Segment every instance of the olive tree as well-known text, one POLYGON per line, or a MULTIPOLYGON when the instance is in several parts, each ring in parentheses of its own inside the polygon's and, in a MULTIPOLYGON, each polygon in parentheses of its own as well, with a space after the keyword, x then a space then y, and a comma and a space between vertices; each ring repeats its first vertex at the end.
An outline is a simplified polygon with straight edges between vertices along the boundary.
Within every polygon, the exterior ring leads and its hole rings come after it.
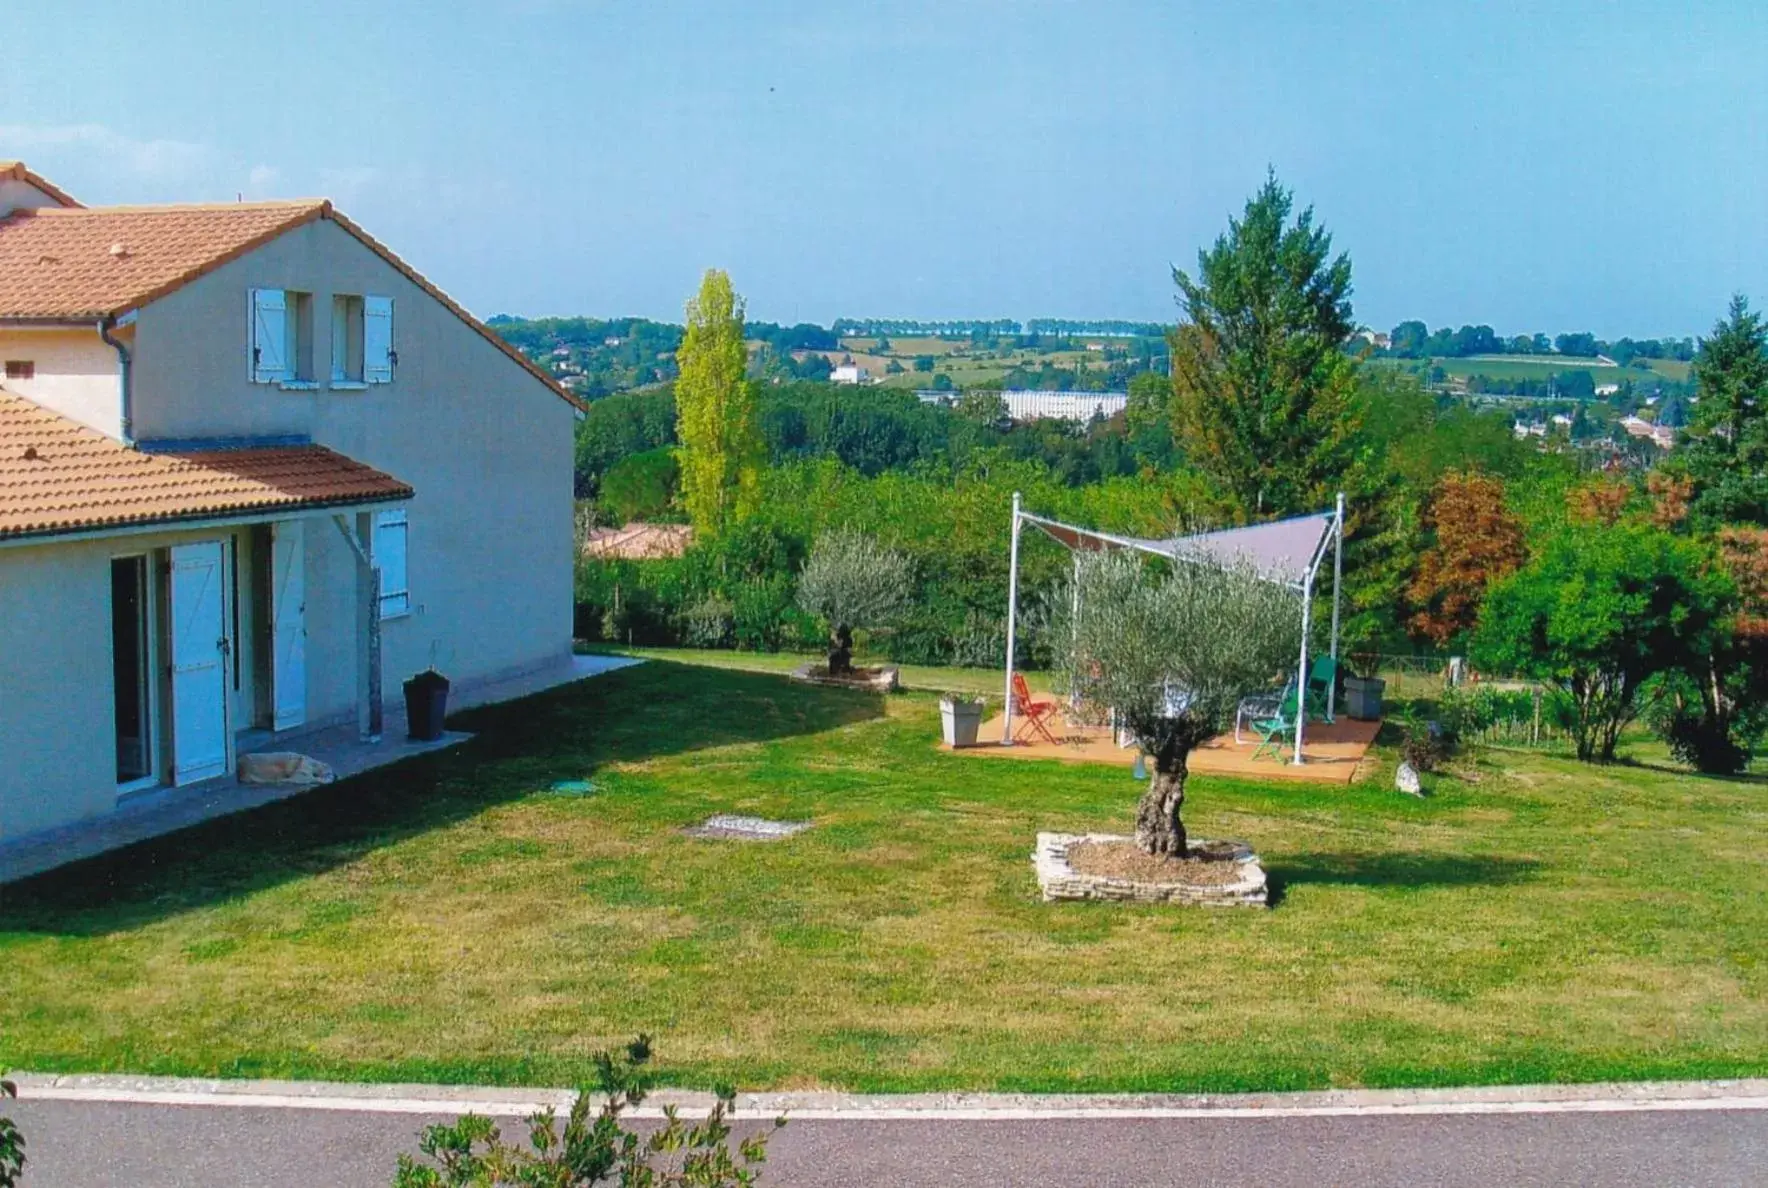
POLYGON ((1072 587, 1057 595, 1052 618, 1053 641, 1071 691, 1089 704, 1112 707, 1120 724, 1135 735, 1155 769, 1139 805, 1135 835, 1138 845, 1151 855, 1181 857, 1187 853, 1187 837, 1181 818, 1190 751, 1231 727, 1241 697, 1265 689, 1296 663, 1300 640, 1300 609, 1295 591, 1263 579, 1249 567, 1176 562, 1165 573, 1138 556, 1114 553, 1080 555, 1072 587))
POLYGON ((799 577, 797 601, 803 610, 825 622, 829 630, 828 671, 833 676, 852 672, 853 629, 880 629, 894 623, 908 607, 913 580, 912 562, 905 556, 885 547, 868 535, 850 530, 836 530, 818 537, 799 577))

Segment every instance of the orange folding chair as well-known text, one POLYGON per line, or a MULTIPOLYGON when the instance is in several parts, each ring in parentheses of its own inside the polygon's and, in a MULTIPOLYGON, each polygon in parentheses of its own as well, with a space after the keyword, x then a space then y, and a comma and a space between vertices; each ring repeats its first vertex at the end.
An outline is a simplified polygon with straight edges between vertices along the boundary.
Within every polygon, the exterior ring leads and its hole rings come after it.
POLYGON ((1027 733, 1035 733, 1052 745, 1060 744, 1049 728, 1048 721, 1057 711, 1058 703, 1053 700, 1034 700, 1022 675, 1015 672, 1012 678, 1014 715, 1020 720, 1013 734, 1014 741, 1024 741, 1027 733))

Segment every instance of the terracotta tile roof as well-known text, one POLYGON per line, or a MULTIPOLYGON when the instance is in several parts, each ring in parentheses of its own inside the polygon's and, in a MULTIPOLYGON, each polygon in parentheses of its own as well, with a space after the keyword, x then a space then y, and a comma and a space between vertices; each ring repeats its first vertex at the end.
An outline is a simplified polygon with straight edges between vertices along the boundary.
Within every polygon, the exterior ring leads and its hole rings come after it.
POLYGON ((17 211, 0 221, 0 318, 93 319, 116 315, 147 303, 288 230, 323 214, 327 203, 316 201, 149 207, 74 208, 49 207, 17 211))
POLYGON ((97 320, 143 306, 298 226, 319 218, 331 219, 580 412, 587 404, 383 245, 322 199, 277 202, 20 210, 0 220, 0 319, 97 320))
POLYGON ((308 445, 160 453, 141 452, 0 388, 0 541, 142 524, 239 516, 270 510, 352 505, 410 498, 413 489, 402 481, 320 446, 308 445))
POLYGON ((678 557, 684 553, 692 540, 692 527, 687 525, 633 522, 621 528, 602 528, 591 531, 585 539, 583 552, 587 556, 604 559, 652 559, 678 557))
POLYGON ((15 160, 0 160, 0 180, 14 180, 24 182, 34 187, 66 207, 78 207, 82 205, 70 195, 28 168, 23 162, 15 160))

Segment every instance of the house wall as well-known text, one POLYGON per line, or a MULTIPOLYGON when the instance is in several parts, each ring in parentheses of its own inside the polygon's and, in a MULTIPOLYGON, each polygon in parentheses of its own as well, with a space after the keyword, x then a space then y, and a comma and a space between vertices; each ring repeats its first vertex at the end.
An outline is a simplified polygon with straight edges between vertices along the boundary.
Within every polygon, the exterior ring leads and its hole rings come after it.
POLYGON ((0 839, 108 811, 115 802, 114 709, 111 694, 109 554, 88 546, 0 550, 0 653, 6 668, 0 683, 0 839))
MULTIPOLYGON (((572 407, 353 236, 328 220, 317 220, 267 244, 141 310, 136 326, 133 417, 138 440, 300 434, 405 480, 416 489, 409 507, 410 614, 383 623, 384 689, 389 704, 400 700, 400 681, 432 664, 461 684, 544 665, 569 655, 572 623, 572 407), (291 390, 249 381, 248 291, 256 286, 312 293, 318 390, 291 390), (350 391, 328 386, 332 294, 392 296, 397 363, 393 382, 350 391)), ((328 521, 309 521, 307 544, 308 720, 347 714, 354 708, 354 563, 349 548, 328 521)))
MULTIPOLYGON (((59 329, 22 329, 0 328, 0 360, 30 360, 36 374, 29 380, 0 378, 5 388, 110 436, 120 437, 120 389, 119 360, 116 351, 102 340, 94 327, 59 329)), ((115 336, 127 342, 127 330, 115 336)))
POLYGON ((8 177, 0 180, 0 217, 20 209, 35 209, 63 205, 60 201, 30 183, 19 178, 8 177))
MULTIPOLYGON (((111 562, 114 558, 158 552, 186 542, 238 539, 243 564, 249 528, 218 527, 177 532, 137 534, 92 540, 0 548, 0 654, 6 665, 0 684, 0 840, 102 814, 116 805, 116 733, 111 625, 111 562)), ((249 593, 249 570, 241 567, 240 593, 249 593)), ((242 688, 249 690, 250 662, 241 664, 242 688)), ((240 647, 249 636, 249 618, 242 614, 240 647)), ((169 721, 164 688, 160 688, 161 718, 169 721)), ((163 596, 162 575, 150 571, 150 578, 163 596)), ((240 729, 251 723, 236 717, 231 724, 240 729)), ((342 663, 353 664, 353 651, 342 663)))

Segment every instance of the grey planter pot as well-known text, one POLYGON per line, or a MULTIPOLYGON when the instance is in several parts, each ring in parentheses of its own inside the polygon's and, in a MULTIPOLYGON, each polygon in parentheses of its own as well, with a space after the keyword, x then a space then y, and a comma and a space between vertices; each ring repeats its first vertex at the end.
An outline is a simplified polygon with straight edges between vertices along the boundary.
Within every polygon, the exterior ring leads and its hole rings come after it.
POLYGON ((1363 678, 1348 675, 1344 680, 1345 713, 1353 719, 1372 721, 1381 719, 1385 681, 1380 678, 1363 678))
POLYGON ((940 705, 943 741, 947 746, 955 748, 972 746, 976 744, 982 720, 984 705, 978 700, 948 698, 942 698, 940 705))

